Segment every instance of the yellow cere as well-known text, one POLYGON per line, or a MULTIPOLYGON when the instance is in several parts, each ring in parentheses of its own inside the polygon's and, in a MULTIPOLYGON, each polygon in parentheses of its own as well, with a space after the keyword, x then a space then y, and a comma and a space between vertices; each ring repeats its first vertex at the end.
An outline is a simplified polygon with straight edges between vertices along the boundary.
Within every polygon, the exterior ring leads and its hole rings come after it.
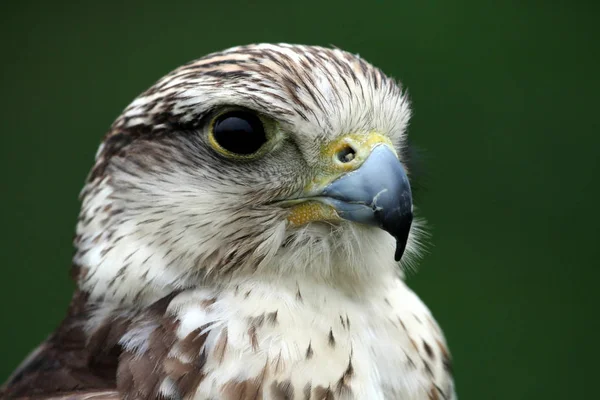
MULTIPOLYGON (((357 151, 356 158, 361 164, 368 156, 374 147, 380 144, 385 144, 394 149, 391 140, 387 137, 376 132, 371 132, 366 134, 349 134, 341 137, 323 147, 322 153, 323 158, 333 163, 338 152, 345 147, 350 146, 357 151)), ((338 164, 334 164, 336 169, 342 168, 343 170, 357 168, 352 166, 355 163, 343 164, 338 164)))
POLYGON ((320 221, 330 221, 341 220, 334 208, 328 205, 315 201, 309 201, 307 202, 298 204, 290 208, 290 212, 287 219, 293 226, 300 226, 311 222, 320 221))
POLYGON ((341 173, 353 171, 361 166, 377 145, 386 145, 396 153, 393 144, 389 138, 377 132, 370 132, 365 134, 357 134, 359 133, 345 135, 326 145, 321 149, 321 158, 322 160, 321 173, 314 177, 304 190, 308 192, 323 187, 339 177, 341 173), (337 153, 347 147, 351 147, 355 152, 354 157, 351 162, 343 163, 337 159, 337 153))

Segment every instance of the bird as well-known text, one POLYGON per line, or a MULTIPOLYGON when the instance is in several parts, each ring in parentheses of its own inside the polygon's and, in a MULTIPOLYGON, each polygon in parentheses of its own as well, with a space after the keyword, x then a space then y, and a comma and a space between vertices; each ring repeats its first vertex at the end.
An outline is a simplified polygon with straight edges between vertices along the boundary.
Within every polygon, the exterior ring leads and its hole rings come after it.
POLYGON ((348 399, 456 399, 451 357, 443 332, 425 304, 405 283, 406 272, 420 258, 427 232, 413 202, 414 176, 407 130, 413 106, 403 85, 357 55, 335 47, 265 43, 237 46, 191 61, 164 76, 127 106, 106 133, 80 195, 81 207, 76 227, 71 275, 77 285, 65 317, 56 330, 16 368, 0 391, 2 398, 69 399, 296 399, 319 400, 348 399))

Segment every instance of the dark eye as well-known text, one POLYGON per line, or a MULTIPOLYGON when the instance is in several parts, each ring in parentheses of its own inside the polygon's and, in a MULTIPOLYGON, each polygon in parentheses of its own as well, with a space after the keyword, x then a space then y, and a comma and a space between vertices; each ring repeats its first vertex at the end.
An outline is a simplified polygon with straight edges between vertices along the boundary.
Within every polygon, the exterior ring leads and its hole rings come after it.
POLYGON ((231 111, 218 116, 215 120, 212 128, 211 139, 212 145, 222 152, 229 153, 233 155, 247 156, 256 153, 267 141, 267 139, 262 121, 256 114, 246 111, 231 111))

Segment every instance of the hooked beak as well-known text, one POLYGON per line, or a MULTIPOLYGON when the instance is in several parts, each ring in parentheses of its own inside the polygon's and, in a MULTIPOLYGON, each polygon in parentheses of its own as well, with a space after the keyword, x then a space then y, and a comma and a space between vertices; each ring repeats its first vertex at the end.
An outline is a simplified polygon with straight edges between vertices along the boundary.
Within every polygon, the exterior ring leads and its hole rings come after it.
POLYGON ((374 148, 370 155, 358 169, 344 175, 325 187, 322 193, 322 201, 332 206, 341 218, 365 224, 377 226, 391 234, 396 240, 395 260, 399 261, 404 253, 413 217, 411 188, 404 168, 392 150, 383 144, 374 148))
MULTIPOLYGON (((390 233, 396 240, 395 260, 399 262, 405 250, 413 218, 412 194, 408 178, 405 170, 392 148, 385 142, 371 143, 367 151, 358 165, 322 187, 311 190, 311 196, 302 200, 312 200, 332 207, 337 217, 356 222, 376 226, 390 233)), ((333 219, 327 210, 312 208, 310 220, 333 219)), ((302 216, 306 216, 307 211, 305 206, 302 216)))

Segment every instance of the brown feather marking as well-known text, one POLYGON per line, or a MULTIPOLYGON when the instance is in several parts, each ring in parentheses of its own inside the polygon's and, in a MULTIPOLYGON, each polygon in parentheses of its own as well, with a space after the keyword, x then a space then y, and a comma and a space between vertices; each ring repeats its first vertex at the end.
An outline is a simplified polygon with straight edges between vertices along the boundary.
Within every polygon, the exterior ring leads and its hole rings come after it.
POLYGON ((117 372, 117 385, 121 393, 132 393, 135 387, 135 383, 133 375, 130 368, 130 364, 135 356, 131 353, 123 353, 120 357, 117 372))
POLYGON ((431 400, 440 400, 437 389, 434 387, 432 387, 429 392, 428 395, 428 399, 431 400))
POLYGON ((256 327, 253 325, 251 325, 248 329, 248 334, 250 342, 251 345, 254 351, 257 351, 258 349, 258 341, 256 331, 256 327))
POLYGON ((290 379, 280 382, 274 381, 271 385, 271 393, 273 400, 294 400, 294 393, 292 385, 290 379))
POLYGON ((453 370, 451 357, 449 352, 447 348, 440 340, 436 340, 436 342, 442 354, 442 362, 445 370, 451 377, 453 374, 453 370))
POLYGON ((304 400, 310 400, 312 388, 312 386, 310 382, 304 386, 303 391, 304 400))
POLYGON ((271 363, 274 364, 274 372, 277 373, 284 369, 285 364, 282 357, 282 353, 281 350, 280 350, 277 357, 276 356, 275 360, 271 363))
POLYGON ((265 315, 264 313, 254 317, 250 317, 249 319, 249 323, 257 328, 261 328, 263 326, 265 319, 265 315))
POLYGON ((204 379, 205 375, 202 371, 206 358, 205 353, 200 354, 200 362, 185 363, 175 358, 167 358, 163 364, 164 371, 168 378, 174 382, 180 396, 186 398, 194 394, 203 379, 204 379))
POLYGON ((306 351, 306 359, 311 359, 313 356, 314 352, 312 348, 312 341, 310 341, 306 351))
POLYGON ((314 400, 334 400, 334 395, 330 388, 330 387, 325 388, 324 386, 318 386, 313 389, 314 400))
POLYGON ((161 384, 168 375, 166 371, 175 374, 173 366, 166 363, 169 351, 176 343, 176 333, 179 322, 173 317, 165 315, 166 309, 177 293, 173 293, 156 302, 145 310, 132 326, 134 328, 139 325, 145 328, 155 326, 153 330, 148 337, 146 345, 147 349, 144 353, 124 352, 121 356, 117 375, 117 387, 126 397, 139 398, 158 398, 161 384))
POLYGON ((213 353, 219 364, 221 364, 224 358, 228 343, 228 329, 226 325, 221 331, 218 339, 215 345, 213 353))
POLYGON ((346 398, 352 395, 352 390, 350 386, 350 382, 354 374, 354 370, 351 358, 347 367, 342 376, 338 381, 336 387, 336 392, 337 394, 346 398))
POLYGON ((406 352, 407 351, 403 351, 406 357, 408 365, 413 368, 417 367, 416 366, 415 362, 412 359, 406 352))
POLYGON ((428 375, 432 377, 434 377, 434 375, 433 371, 430 366, 428 362, 424 360, 422 360, 423 362, 424 368, 428 375))
POLYGON ((299 287, 297 287, 296 297, 296 301, 297 300, 302 303, 303 302, 303 298, 299 287))
POLYGON ((331 327, 328 336, 328 342, 329 346, 334 347, 335 347, 335 338, 333 334, 332 328, 331 327))
POLYGON ((256 377, 242 381, 231 381, 222 386, 221 390, 225 397, 222 398, 225 400, 258 400, 263 398, 263 384, 267 371, 268 361, 262 369, 261 373, 256 377))
POLYGON ((153 358, 155 347, 152 339, 150 339, 148 345, 148 351, 140 355, 132 354, 127 352, 122 354, 117 373, 117 385, 119 392, 123 393, 126 397, 137 398, 153 398, 157 397, 159 388, 164 376, 162 369, 156 367, 162 363, 162 350, 158 355, 159 358, 153 358))
POLYGON ((232 381, 225 384, 222 389, 223 400, 256 400, 263 399, 262 380, 254 379, 249 379, 242 381, 232 381))
POLYGON ((415 340, 411 337, 409 337, 410 342, 412 346, 417 352, 418 353, 419 353, 419 349, 415 340))
POLYGON ((398 315, 398 318, 397 316, 398 320, 400 323, 404 331, 408 332, 406 327, 404 323, 400 317, 398 315))
POLYGON ((210 307, 211 306, 216 302, 216 298, 209 298, 211 299, 206 299, 201 301, 200 305, 205 309, 210 307))
POLYGON ((189 333, 186 337, 177 343, 178 348, 185 356, 194 360, 198 358, 200 355, 208 334, 207 327, 208 329, 208 325, 204 325, 189 333))
POLYGON ((182 362, 176 358, 167 358, 163 363, 163 369, 168 377, 176 381, 184 377, 189 371, 191 367, 190 364, 182 362))
POLYGON ((277 325, 278 321, 277 319, 278 317, 278 310, 275 311, 267 314, 267 320, 271 326, 273 326, 277 325))
POLYGON ((207 357, 204 347, 207 338, 209 334, 208 326, 204 325, 188 334, 181 342, 181 348, 186 350, 191 362, 186 362, 173 358, 166 358, 163 368, 167 377, 171 379, 175 384, 179 395, 186 398, 194 394, 205 376, 203 370, 207 357))
POLYGON ((443 400, 449 400, 448 397, 440 387, 435 384, 433 385, 437 391, 437 393, 441 396, 443 400))
POLYGON ((431 347, 424 339, 422 341, 424 350, 430 359, 434 360, 435 358, 435 356, 431 347))

